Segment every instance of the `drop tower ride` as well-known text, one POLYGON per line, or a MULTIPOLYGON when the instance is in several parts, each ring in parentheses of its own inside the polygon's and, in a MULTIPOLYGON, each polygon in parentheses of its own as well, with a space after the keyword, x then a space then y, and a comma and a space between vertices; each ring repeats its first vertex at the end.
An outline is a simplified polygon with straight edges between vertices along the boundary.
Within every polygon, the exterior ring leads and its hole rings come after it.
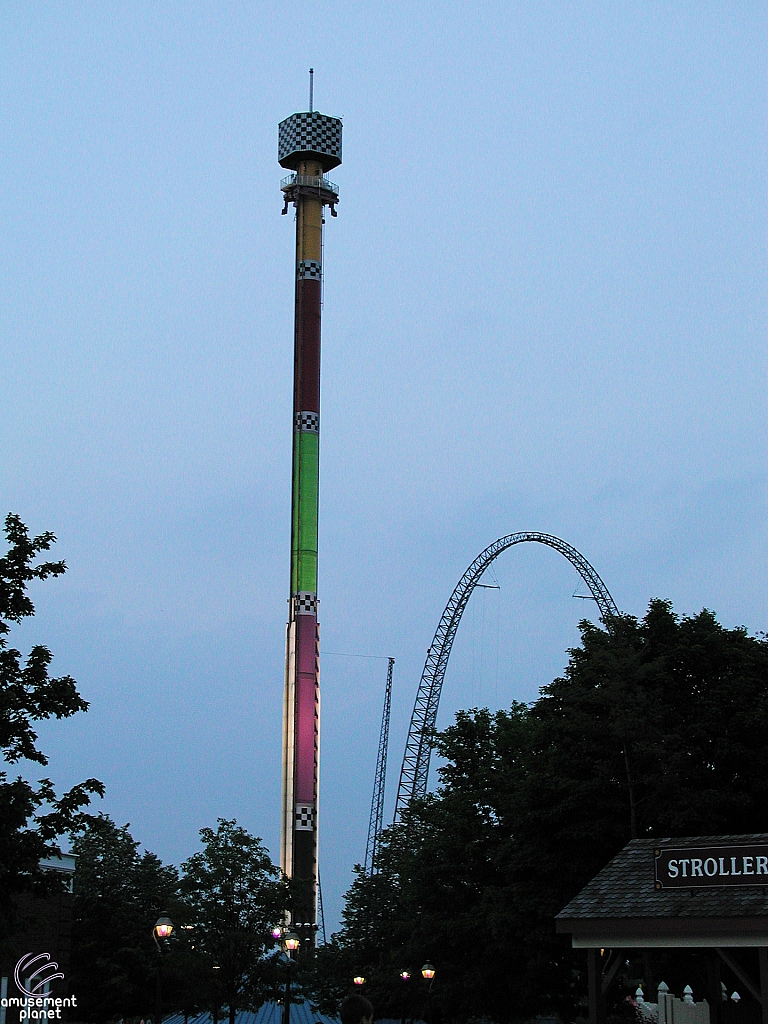
POLYGON ((292 507, 289 611, 287 629, 283 730, 283 782, 281 848, 281 868, 296 884, 297 899, 292 916, 294 924, 311 926, 317 923, 319 739, 320 719, 318 601, 317 597, 320 380, 323 230, 325 207, 335 218, 338 189, 325 175, 341 163, 342 120, 313 111, 313 73, 311 69, 309 111, 293 114, 278 125, 278 159, 281 166, 293 172, 280 183, 284 199, 283 215, 293 203, 296 223, 292 507))

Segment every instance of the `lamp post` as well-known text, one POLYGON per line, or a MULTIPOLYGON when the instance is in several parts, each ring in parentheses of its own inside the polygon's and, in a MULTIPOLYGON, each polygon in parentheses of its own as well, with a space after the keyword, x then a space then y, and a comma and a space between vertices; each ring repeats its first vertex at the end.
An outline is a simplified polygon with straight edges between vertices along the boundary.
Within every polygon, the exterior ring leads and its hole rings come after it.
POLYGON ((401 971, 399 976, 403 984, 402 1008, 401 1019, 401 1024, 405 1024, 406 1014, 406 1004, 407 982, 410 981, 411 974, 408 970, 401 971))
POLYGON ((286 954, 287 962, 287 973, 285 994, 284 999, 283 1024, 290 1024, 291 975, 291 970, 293 962, 292 954, 300 948, 301 942, 298 935, 293 932, 287 932, 283 938, 283 946, 286 954))
POLYGON ((427 1024, 432 1024, 432 1012, 431 995, 433 983, 436 971, 434 966, 429 962, 424 964, 421 970, 422 975, 425 980, 429 982, 428 991, 427 1020, 427 1024))
POLYGON ((156 1024, 162 1024, 162 961, 163 949, 161 945, 161 940, 164 942, 169 939, 175 927, 167 914, 162 914, 154 925, 152 933, 154 941, 158 951, 157 981, 156 984, 156 1024))

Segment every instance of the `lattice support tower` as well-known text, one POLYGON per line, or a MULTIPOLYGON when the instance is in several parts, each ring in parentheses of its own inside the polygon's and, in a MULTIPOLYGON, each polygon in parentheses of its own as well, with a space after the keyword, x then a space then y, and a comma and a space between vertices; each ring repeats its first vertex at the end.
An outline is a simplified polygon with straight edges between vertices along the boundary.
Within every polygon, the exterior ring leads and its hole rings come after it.
POLYGON ((377 873, 377 861, 380 837, 383 827, 383 817, 388 751, 393 673, 395 658, 389 658, 378 749, 374 784, 368 831, 365 860, 365 872, 370 875, 377 873))

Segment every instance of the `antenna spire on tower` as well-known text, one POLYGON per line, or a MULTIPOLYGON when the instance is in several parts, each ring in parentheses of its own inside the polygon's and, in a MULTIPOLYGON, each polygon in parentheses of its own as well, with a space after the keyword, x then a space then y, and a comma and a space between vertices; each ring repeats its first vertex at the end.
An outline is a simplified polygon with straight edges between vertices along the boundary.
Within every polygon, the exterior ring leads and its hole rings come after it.
POLYGON ((309 113, 313 112, 313 81, 314 69, 310 67, 309 72, 309 113))

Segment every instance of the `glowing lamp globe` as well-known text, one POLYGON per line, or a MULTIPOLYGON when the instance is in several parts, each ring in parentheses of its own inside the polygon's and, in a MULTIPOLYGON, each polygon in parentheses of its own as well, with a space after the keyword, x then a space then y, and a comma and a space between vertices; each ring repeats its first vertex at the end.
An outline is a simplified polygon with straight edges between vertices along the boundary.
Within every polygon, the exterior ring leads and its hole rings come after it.
POLYGON ((161 916, 157 921, 154 928, 156 936, 161 939, 169 938, 173 931, 174 927, 172 921, 166 916, 161 916))
POLYGON ((356 986, 362 986, 365 982, 366 979, 363 976, 359 975, 353 978, 353 981, 356 986))
POLYGON ((400 977, 403 981, 407 981, 410 980, 410 972, 404 970, 400 973, 400 977))
POLYGON ((436 972, 434 967, 431 963, 427 963, 422 967, 421 971, 422 975, 425 980, 432 980, 434 977, 436 972))
POLYGON ((285 936, 284 943, 285 948, 290 952, 296 951, 300 946, 300 939, 295 933, 290 932, 285 936))

